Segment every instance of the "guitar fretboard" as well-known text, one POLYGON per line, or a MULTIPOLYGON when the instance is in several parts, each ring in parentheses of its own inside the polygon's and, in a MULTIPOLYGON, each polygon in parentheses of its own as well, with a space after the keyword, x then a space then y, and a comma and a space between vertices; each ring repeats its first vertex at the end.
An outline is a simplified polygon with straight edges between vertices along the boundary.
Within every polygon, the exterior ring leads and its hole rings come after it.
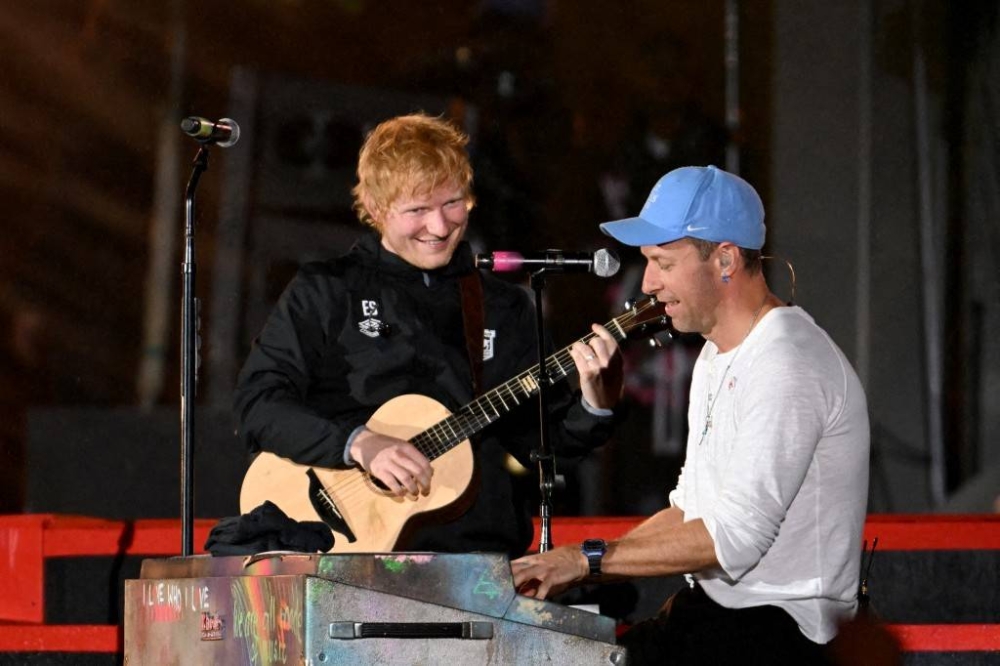
MULTIPOLYGON (((412 438, 411 442, 430 460, 437 458, 499 419, 538 393, 540 378, 540 366, 535 366, 499 386, 485 393, 453 414, 412 438)), ((605 327, 618 342, 623 341, 631 330, 648 320, 647 313, 658 305, 653 297, 643 301, 625 313, 608 322, 605 327)), ((571 344, 546 359, 545 366, 550 386, 576 372, 576 366, 570 353, 571 344)), ((578 340, 585 344, 597 336, 592 332, 578 340)))

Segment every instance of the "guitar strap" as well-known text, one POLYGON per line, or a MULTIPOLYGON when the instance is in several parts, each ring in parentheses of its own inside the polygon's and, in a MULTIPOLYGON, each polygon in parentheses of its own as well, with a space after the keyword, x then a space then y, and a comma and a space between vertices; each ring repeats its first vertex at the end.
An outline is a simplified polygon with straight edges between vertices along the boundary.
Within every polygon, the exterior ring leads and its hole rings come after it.
POLYGON ((462 309, 467 351, 472 372, 472 380, 473 396, 477 397, 481 394, 482 382, 484 333, 485 323, 483 301, 483 292, 481 278, 477 270, 463 275, 460 279, 460 286, 462 301, 462 309))

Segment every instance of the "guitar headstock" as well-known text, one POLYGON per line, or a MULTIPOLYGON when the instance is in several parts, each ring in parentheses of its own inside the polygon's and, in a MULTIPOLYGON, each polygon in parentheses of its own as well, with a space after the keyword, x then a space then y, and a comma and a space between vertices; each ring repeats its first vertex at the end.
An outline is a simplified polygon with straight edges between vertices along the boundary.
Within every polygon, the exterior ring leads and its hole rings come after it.
POLYGON ((672 340, 675 336, 676 332, 672 327, 670 318, 665 314, 664 304, 658 302, 654 296, 645 296, 638 299, 629 299, 624 305, 626 312, 615 320, 626 334, 626 338, 632 340, 646 338, 650 338, 649 342, 650 346, 661 346, 667 341, 672 340))

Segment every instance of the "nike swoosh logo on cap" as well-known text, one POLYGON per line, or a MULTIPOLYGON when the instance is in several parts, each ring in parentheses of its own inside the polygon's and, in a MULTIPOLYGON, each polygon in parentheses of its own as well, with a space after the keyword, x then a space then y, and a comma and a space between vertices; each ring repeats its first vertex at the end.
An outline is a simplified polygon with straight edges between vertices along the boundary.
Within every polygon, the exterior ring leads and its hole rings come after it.
POLYGON ((704 226, 696 227, 690 224, 686 226, 686 231, 691 232, 695 232, 705 230, 708 228, 704 226))

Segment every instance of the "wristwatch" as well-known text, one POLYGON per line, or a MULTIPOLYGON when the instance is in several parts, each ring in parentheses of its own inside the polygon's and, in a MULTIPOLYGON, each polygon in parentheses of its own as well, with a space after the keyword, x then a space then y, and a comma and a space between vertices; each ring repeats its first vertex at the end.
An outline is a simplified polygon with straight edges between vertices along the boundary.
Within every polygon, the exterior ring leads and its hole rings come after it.
POLYGON ((584 555, 588 560, 590 576, 601 576, 601 561, 607 549, 606 541, 602 539, 587 539, 582 543, 581 550, 584 555))

